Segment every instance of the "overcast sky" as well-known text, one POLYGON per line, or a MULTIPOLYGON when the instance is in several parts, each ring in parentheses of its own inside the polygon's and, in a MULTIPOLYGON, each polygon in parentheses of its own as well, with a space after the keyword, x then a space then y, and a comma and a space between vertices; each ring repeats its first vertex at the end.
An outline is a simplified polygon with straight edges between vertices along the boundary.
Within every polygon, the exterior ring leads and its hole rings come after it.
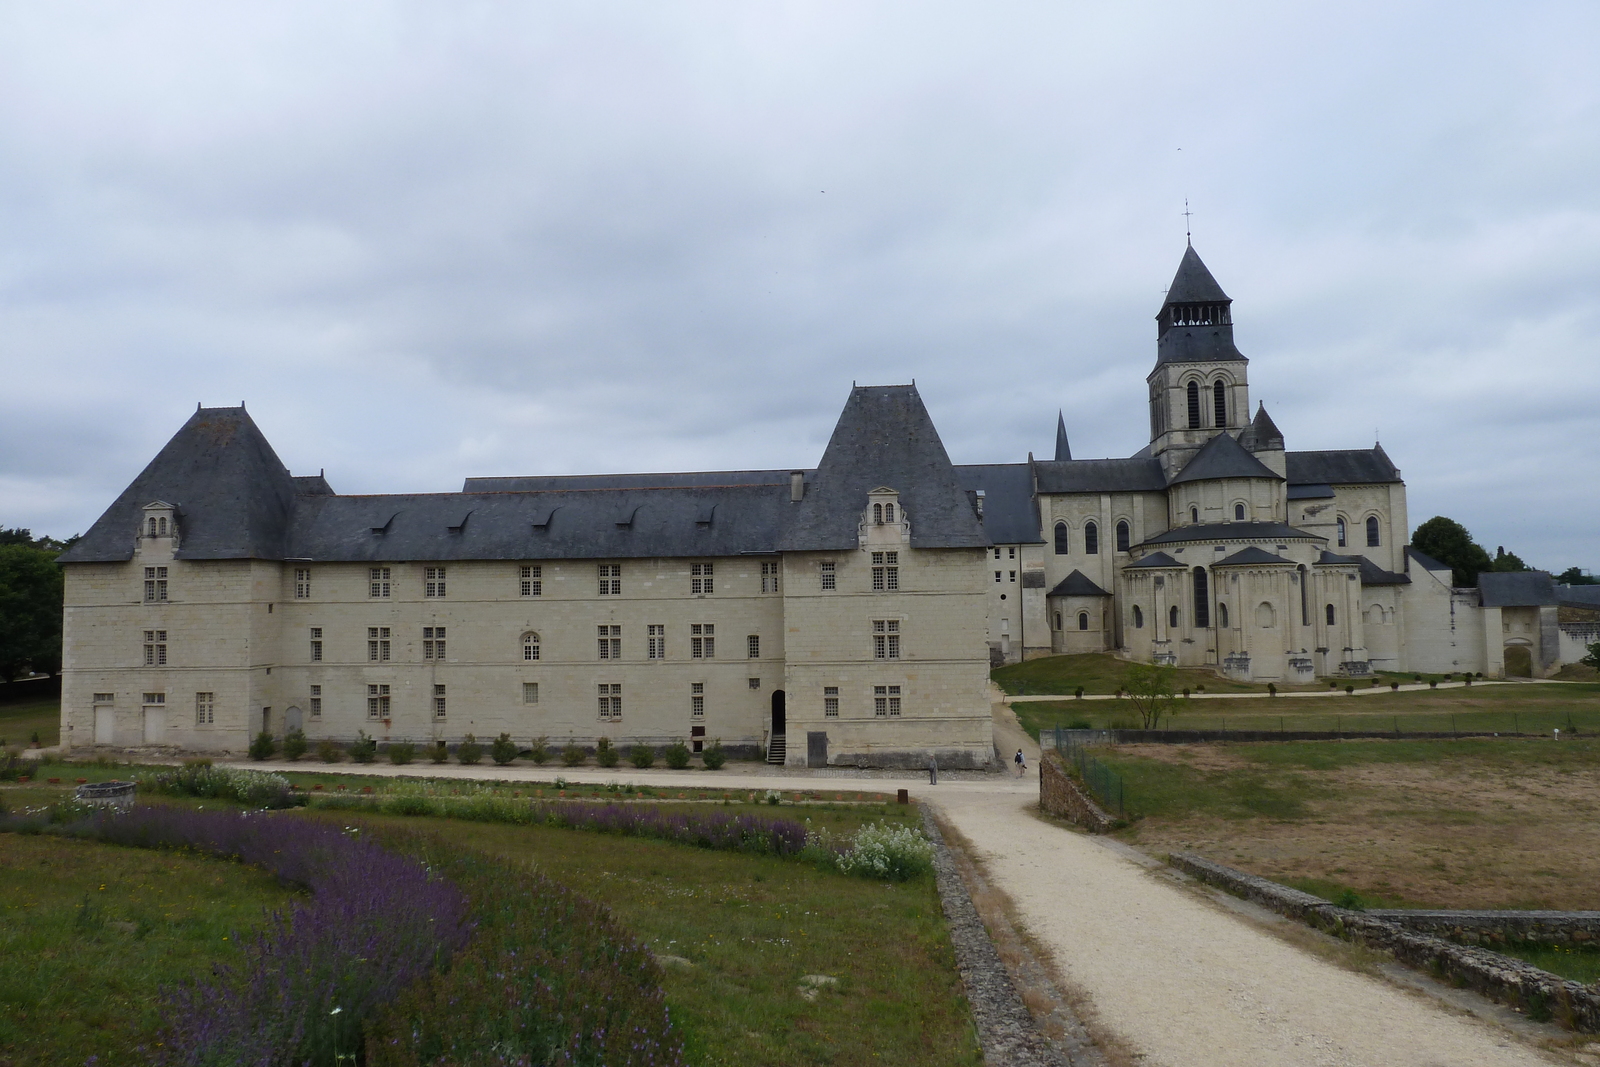
POLYGON ((1442 512, 1538 566, 1600 568, 1600 9, 1592 3, 870 3, 30 4, 0 3, 0 523, 64 537, 87 527, 195 408, 244 402, 288 466, 348 493, 458 490, 464 476, 815 465, 851 384, 917 383, 956 463, 1049 456, 1060 407, 1077 457, 1128 456, 1148 441, 1144 382, 1155 354, 1154 317, 1183 250, 1186 197, 1198 250, 1230 296, 1252 386, 1295 449, 1368 447, 1379 437, 1407 480, 1413 525, 1442 512))

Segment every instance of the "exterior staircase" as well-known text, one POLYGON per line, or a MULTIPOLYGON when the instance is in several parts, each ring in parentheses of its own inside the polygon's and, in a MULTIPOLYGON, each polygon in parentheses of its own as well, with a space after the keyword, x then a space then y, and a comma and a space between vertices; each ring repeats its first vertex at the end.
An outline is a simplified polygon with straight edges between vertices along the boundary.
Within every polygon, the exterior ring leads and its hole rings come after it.
POLYGON ((786 761, 786 736, 778 735, 770 739, 766 761, 769 764, 784 765, 786 761))

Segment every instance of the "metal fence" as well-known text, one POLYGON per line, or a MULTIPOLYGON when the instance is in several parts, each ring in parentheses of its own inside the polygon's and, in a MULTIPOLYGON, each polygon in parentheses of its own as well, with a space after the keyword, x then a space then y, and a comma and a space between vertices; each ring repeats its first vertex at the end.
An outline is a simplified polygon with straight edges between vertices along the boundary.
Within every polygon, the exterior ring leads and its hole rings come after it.
POLYGON ((1083 742, 1094 738, 1084 738, 1084 734, 1100 733, 1100 731, 1067 731, 1058 726, 1054 731, 1054 744, 1057 751, 1076 771, 1082 782, 1103 808, 1119 817, 1125 817, 1123 778, 1089 753, 1083 742))

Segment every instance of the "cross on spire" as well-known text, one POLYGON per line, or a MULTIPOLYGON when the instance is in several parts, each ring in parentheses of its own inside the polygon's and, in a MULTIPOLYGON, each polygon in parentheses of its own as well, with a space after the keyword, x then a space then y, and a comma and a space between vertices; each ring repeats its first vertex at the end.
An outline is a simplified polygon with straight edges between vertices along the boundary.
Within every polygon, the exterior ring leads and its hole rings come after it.
POLYGON ((1185 211, 1182 213, 1186 220, 1186 239, 1192 246, 1192 236, 1191 217, 1193 213, 1190 211, 1187 199, 1185 197, 1185 211))

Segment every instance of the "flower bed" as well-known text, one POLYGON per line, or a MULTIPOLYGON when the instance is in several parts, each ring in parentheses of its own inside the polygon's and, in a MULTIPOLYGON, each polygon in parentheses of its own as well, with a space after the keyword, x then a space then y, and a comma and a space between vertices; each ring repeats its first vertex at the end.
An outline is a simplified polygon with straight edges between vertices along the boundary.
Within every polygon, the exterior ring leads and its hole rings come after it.
POLYGON ((174 770, 137 773, 134 778, 140 788, 146 792, 177 796, 225 799, 260 808, 286 808, 302 802, 292 791, 289 781, 281 775, 267 772, 213 766, 208 760, 193 760, 174 770))

